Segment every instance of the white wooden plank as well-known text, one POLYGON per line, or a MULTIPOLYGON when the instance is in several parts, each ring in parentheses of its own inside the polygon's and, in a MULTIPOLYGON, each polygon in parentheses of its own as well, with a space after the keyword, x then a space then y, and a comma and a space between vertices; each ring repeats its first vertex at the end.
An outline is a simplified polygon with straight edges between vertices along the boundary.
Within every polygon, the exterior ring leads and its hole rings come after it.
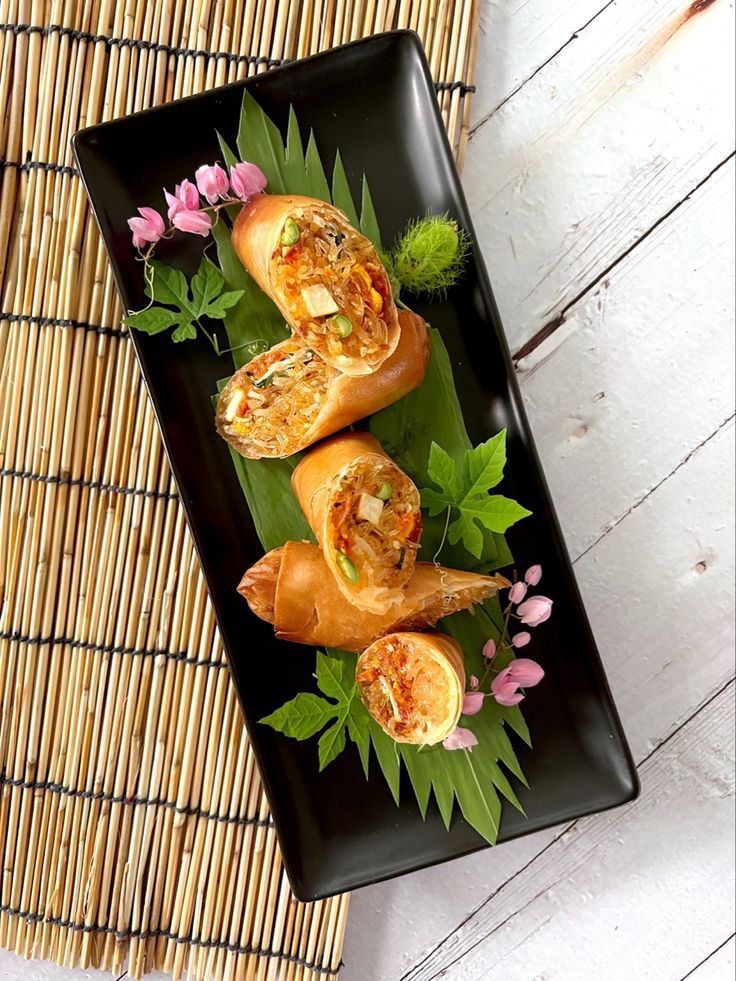
POLYGON ((439 952, 410 975, 411 981, 429 981, 440 976, 458 981, 502 978, 506 981, 527 981, 536 978, 588 981, 591 976, 603 978, 647 978, 651 981, 671 981, 685 976, 698 956, 707 956, 732 928, 734 914, 733 835, 734 753, 733 737, 734 705, 733 683, 679 732, 642 767, 643 797, 628 807, 579 822, 504 891, 502 901, 489 904, 455 933, 439 952))
MULTIPOLYGON (((733 675, 733 535, 730 525, 722 520, 732 492, 723 475, 733 474, 733 424, 722 430, 583 557, 577 567, 582 592, 636 759, 640 759, 733 675), (702 494, 703 488, 721 488, 711 496, 702 494), (706 560, 707 568, 701 575, 697 563, 706 560)), ((374 981, 393 981, 403 975, 408 960, 418 961, 447 931, 447 921, 461 922, 478 907, 480 897, 490 894, 526 864, 559 833, 559 828, 458 862, 363 890, 353 896, 345 952, 344 981, 357 981, 370 963, 374 981)), ((493 907, 506 908, 506 886, 493 901, 493 907)), ((547 589, 553 593, 555 584, 547 582, 547 589)))
POLYGON ((689 981, 732 981, 736 973, 736 940, 733 935, 706 960, 700 964, 686 976, 689 981))
POLYGON ((483 0, 481 7, 477 62, 474 80, 476 87, 472 109, 472 128, 483 120, 573 38, 604 7, 608 0, 483 0))
POLYGON ((734 66, 733 7, 729 0, 689 5, 689 0, 641 0, 637 3, 616 1, 482 126, 470 142, 464 178, 471 210, 512 350, 516 349, 562 312, 566 306, 732 152, 734 144, 733 70, 734 66))
POLYGON ((564 325, 520 365, 525 402, 571 555, 576 558, 630 508, 662 480, 734 411, 734 376, 724 367, 734 361, 736 291, 732 272, 736 258, 733 217, 736 200, 736 164, 731 160, 592 290, 571 309, 564 325))

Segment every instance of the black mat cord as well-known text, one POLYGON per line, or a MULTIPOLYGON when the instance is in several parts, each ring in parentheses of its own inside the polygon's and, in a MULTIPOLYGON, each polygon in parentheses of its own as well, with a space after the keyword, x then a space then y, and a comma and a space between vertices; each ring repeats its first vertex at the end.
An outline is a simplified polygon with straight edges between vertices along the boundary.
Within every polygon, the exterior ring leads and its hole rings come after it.
POLYGON ((79 329, 105 336, 116 337, 128 337, 128 332, 123 330, 110 327, 101 326, 74 319, 15 313, 10 311, 0 311, 0 320, 5 320, 11 323, 27 323, 42 326, 53 326, 63 328, 72 328, 79 329))
POLYGON ((0 913, 24 919, 29 923, 43 923, 82 933, 98 933, 112 935, 118 940, 138 939, 142 940, 153 939, 162 937, 178 944, 190 944, 205 949, 225 950, 232 953, 275 959, 294 964, 329 977, 334 977, 343 965, 342 960, 336 969, 283 951, 246 945, 233 944, 226 940, 202 939, 193 935, 179 936, 171 931, 162 929, 144 930, 129 929, 119 930, 111 926, 98 924, 83 924, 60 917, 52 917, 42 913, 35 913, 14 908, 7 904, 0 906, 0 913))
POLYGON ((107 802, 129 806, 144 806, 161 807, 186 816, 193 816, 218 823, 240 826, 250 826, 272 828, 274 823, 270 818, 238 817, 210 812, 194 806, 180 806, 175 803, 162 798, 149 798, 137 796, 117 795, 102 791, 96 792, 72 788, 52 781, 38 781, 13 778, 0 774, 0 785, 31 790, 48 791, 68 798, 107 802))
POLYGON ((32 646, 68 646, 76 650, 86 650, 94 653, 115 654, 126 656, 138 656, 145 659, 160 657, 175 662, 218 670, 227 670, 227 662, 209 659, 200 659, 186 651, 172 652, 165 649, 137 648, 123 645, 99 644, 62 636, 27 635, 17 630, 0 631, 0 639, 32 646))
POLYGON ((77 487, 129 496, 137 496, 151 499, 171 501, 179 500, 180 495, 176 492, 143 489, 129 486, 113 484, 95 480, 56 475, 45 475, 26 470, 19 470, 15 468, 0 468, 0 477, 12 477, 50 485, 77 487))
MULTIPOLYGON (((203 58, 216 61, 223 60, 230 64, 264 65, 270 68, 290 64, 294 59, 272 58, 267 56, 243 55, 232 52, 216 51, 178 47, 141 39, 112 37, 107 35, 97 35, 59 25, 0 24, 0 31, 17 35, 21 34, 49 36, 53 34, 93 44, 102 43, 109 47, 129 48, 142 51, 148 51, 181 57, 203 58)), ((475 85, 469 85, 462 81, 436 82, 434 87, 438 92, 459 90, 462 95, 476 92, 475 85)))

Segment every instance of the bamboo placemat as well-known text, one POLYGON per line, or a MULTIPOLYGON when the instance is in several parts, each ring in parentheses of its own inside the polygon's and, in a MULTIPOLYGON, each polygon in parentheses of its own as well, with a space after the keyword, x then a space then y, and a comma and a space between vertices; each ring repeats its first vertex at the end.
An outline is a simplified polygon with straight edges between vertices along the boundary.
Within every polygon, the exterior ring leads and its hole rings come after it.
POLYGON ((69 138, 78 128, 237 79, 364 35, 402 26, 419 30, 429 56, 446 125, 460 161, 467 137, 479 0, 254 2, 250 0, 0 0, 0 229, 0 848, 3 858, 0 903, 0 944, 28 957, 139 975, 158 968, 198 978, 318 979, 338 973, 349 896, 303 905, 291 895, 196 556, 127 335, 100 240, 70 154, 69 138))

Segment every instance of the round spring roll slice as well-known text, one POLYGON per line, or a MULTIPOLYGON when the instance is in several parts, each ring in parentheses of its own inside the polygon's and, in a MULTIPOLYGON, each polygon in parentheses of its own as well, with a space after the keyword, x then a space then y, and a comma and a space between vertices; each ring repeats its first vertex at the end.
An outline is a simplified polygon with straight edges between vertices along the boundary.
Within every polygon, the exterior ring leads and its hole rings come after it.
POLYGON ((220 435, 242 456, 253 459, 287 457, 396 401, 420 385, 423 380, 430 353, 427 327, 422 318, 408 311, 401 311, 401 341, 393 355, 373 375, 358 377, 343 375, 320 359, 297 338, 292 337, 257 356, 235 373, 221 392, 216 409, 216 428, 220 435))
POLYGON ((407 632, 390 634, 374 642, 359 657, 356 667, 356 681, 364 704, 371 715, 391 738, 398 742, 432 746, 447 737, 457 725, 461 713, 465 687, 464 661, 460 644, 445 634, 407 632))
POLYGON ((419 492, 411 480, 385 452, 376 438, 366 432, 347 432, 325 441, 308 452, 294 470, 292 484, 297 499, 323 550, 326 562, 346 598, 359 609, 382 614, 398 603, 413 572, 422 530, 419 492))
POLYGON ((400 331, 396 308, 388 276, 374 247, 368 239, 353 228, 344 213, 331 205, 308 197, 289 195, 258 195, 243 207, 234 225, 232 240, 236 253, 264 292, 273 299, 287 321, 308 346, 329 364, 348 375, 365 375, 375 371, 396 350, 400 331))
POLYGON ((487 576, 435 566, 430 563, 418 563, 399 604, 381 615, 357 609, 344 596, 330 573, 320 549, 311 543, 289 542, 264 556, 245 573, 238 589, 256 615, 274 626, 278 638, 295 643, 338 648, 358 654, 377 639, 391 632, 432 627, 442 618, 464 609, 470 608, 512 584, 502 575, 487 576))

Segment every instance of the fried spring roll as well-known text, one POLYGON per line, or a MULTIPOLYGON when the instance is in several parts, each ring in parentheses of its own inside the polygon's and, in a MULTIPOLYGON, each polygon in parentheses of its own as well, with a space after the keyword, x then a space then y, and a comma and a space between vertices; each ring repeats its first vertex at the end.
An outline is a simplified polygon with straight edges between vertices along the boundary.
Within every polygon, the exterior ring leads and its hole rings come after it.
POLYGON ((325 441, 307 453, 293 472, 292 485, 297 499, 323 551, 326 562, 344 596, 361 610, 382 614, 401 601, 404 590, 413 572, 422 530, 419 492, 411 480, 385 452, 376 438, 365 432, 347 432, 325 441))
POLYGON ((462 649, 455 640, 444 634, 407 632, 390 634, 374 642, 359 657, 356 667, 356 681, 363 701, 368 711, 388 735, 397 742, 424 745, 433 745, 445 739, 456 727, 461 713, 466 679, 462 649))
POLYGON ((511 584, 502 575, 488 576, 437 567, 430 563, 417 563, 401 602, 387 613, 380 615, 356 609, 339 590, 318 546, 303 542, 288 542, 282 547, 269 552, 245 573, 238 589, 256 615, 274 625, 277 638, 296 643, 337 648, 359 653, 380 637, 397 630, 417 630, 435 625, 441 618, 481 602, 511 584))
POLYGON ((234 225, 232 240, 236 253, 263 291, 272 298, 295 333, 327 363, 348 375, 365 375, 375 371, 397 348, 400 329, 389 279, 375 248, 368 239, 353 228, 342 211, 324 202, 304 196, 257 195, 243 207, 234 225))
POLYGON ((291 338, 258 355, 234 374, 222 391, 216 408, 216 427, 218 432, 240 455, 251 459, 287 457, 398 400, 420 385, 424 377, 430 351, 427 327, 422 317, 402 310, 400 343, 393 355, 373 374, 360 378, 342 374, 319 358, 297 338, 291 338))

